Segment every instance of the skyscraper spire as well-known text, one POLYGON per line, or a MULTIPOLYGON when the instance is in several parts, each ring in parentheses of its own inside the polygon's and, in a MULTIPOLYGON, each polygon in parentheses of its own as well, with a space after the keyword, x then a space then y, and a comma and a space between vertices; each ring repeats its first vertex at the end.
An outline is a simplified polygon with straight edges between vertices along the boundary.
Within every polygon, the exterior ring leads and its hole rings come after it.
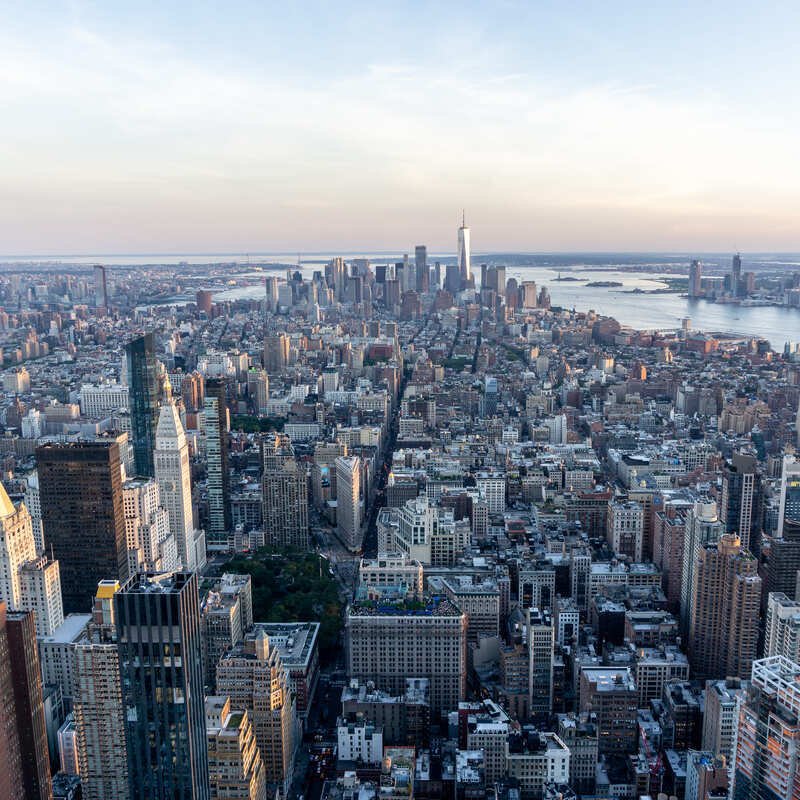
POLYGON ((458 231, 458 264, 462 286, 467 286, 470 282, 471 275, 470 256, 470 230, 465 223, 465 212, 462 208, 462 224, 458 231))

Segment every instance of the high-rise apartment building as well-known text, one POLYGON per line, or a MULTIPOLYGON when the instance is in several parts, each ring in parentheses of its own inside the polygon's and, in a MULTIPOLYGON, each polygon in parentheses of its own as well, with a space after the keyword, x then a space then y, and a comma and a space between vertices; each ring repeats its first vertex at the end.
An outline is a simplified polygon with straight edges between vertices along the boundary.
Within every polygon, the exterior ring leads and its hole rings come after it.
POLYGON ((168 512, 161 504, 159 487, 155 480, 147 478, 134 478, 123 483, 123 503, 125 515, 129 573, 144 572, 172 572, 179 568, 176 540, 170 529, 168 512))
POLYGON ((285 333, 269 334, 265 337, 264 350, 264 367, 269 375, 274 375, 279 374, 285 370, 289 362, 290 341, 288 336, 285 333))
POLYGON ((720 506, 720 519, 725 527, 725 533, 739 535, 743 548, 756 552, 760 547, 760 523, 762 512, 762 483, 756 457, 741 453, 734 453, 731 459, 726 462, 722 479, 722 496, 720 506))
POLYGON ((279 786, 285 794, 291 779, 295 752, 298 744, 295 701, 289 686, 288 674, 282 664, 278 649, 270 645, 268 634, 257 623, 248 633, 241 644, 224 655, 217 664, 217 693, 230 697, 233 706, 247 711, 250 717, 268 781, 279 786))
POLYGON ((133 800, 209 800, 208 755, 206 741, 199 603, 197 580, 195 573, 152 575, 141 573, 130 578, 114 596, 123 701, 126 723, 126 737, 129 778, 129 797, 133 800))
POLYGON ((308 496, 308 479, 305 466, 295 458, 289 438, 280 434, 265 438, 262 442, 262 454, 263 470, 262 479, 263 501, 262 518, 267 543, 283 547, 288 546, 304 549, 309 545, 308 496))
POLYGON ((700 551, 704 544, 716 542, 725 530, 719 519, 717 505, 713 500, 702 500, 697 502, 687 511, 684 533, 684 541, 682 557, 680 613, 681 631, 685 637, 688 633, 694 599, 693 591, 695 570, 700 551))
POLYGON ((470 248, 470 229, 466 226, 463 212, 462 215, 462 223, 458 230, 458 267, 462 285, 468 285, 471 279, 470 248))
POLYGON ((747 698, 739 713, 731 800, 796 800, 800 795, 800 665, 780 655, 753 662, 751 685, 747 698))
POLYGON ((747 677, 757 653, 758 628, 761 592, 761 580, 756 559, 742 547, 738 537, 725 533, 717 543, 704 545, 699 554, 694 572, 692 613, 690 621, 688 647, 693 674, 701 678, 715 678, 722 676, 747 677))
POLYGON ((2 730, 0 749, 0 789, 4 789, 3 798, 25 798, 29 800, 49 800, 52 796, 50 770, 41 673, 40 669, 33 612, 8 611, 5 603, 0 600, 0 714, 2 730))
POLYGON ((207 541, 208 545, 226 545, 228 536, 232 528, 232 519, 230 502, 229 447, 228 440, 229 422, 226 381, 219 379, 208 379, 206 383, 206 394, 204 402, 204 426, 206 449, 208 520, 207 541))
POLYGON ((362 529, 363 507, 361 496, 361 462, 359 456, 338 456, 335 461, 337 510, 337 536, 344 546, 352 552, 358 551, 362 544, 362 529))
POLYGON ((21 610, 34 611, 37 636, 52 636, 64 619, 59 562, 43 554, 21 566, 19 572, 22 596, 21 610))
POLYGON ((126 536, 122 486, 123 469, 119 442, 114 439, 99 439, 61 444, 49 443, 36 449, 40 491, 44 539, 59 562, 64 611, 82 613, 91 607, 96 587, 104 579, 126 579, 128 574, 126 536))
POLYGON ((800 601, 790 599, 786 594, 779 592, 771 592, 768 596, 764 646, 764 657, 770 657, 780 655, 800 664, 800 601))
POLYGON ((376 609, 356 603, 348 608, 346 620, 348 675, 361 681, 372 681, 378 689, 395 694, 403 692, 407 677, 420 677, 430 679, 431 714, 438 716, 456 709, 466 693, 466 653, 467 617, 446 598, 434 597, 422 604, 387 603, 376 609))
POLYGON ((127 751, 125 735, 126 727, 117 639, 114 598, 120 587, 118 581, 100 581, 95 598, 91 620, 87 627, 86 637, 74 645, 74 683, 72 695, 74 722, 82 788, 84 800, 127 800, 129 796, 127 751))
POLYGON ((256 414, 266 414, 268 409, 269 395, 269 377, 266 369, 250 368, 247 374, 247 381, 248 395, 251 407, 256 414))
POLYGON ((152 477, 154 473, 153 468, 153 454, 158 416, 158 400, 159 394, 158 377, 153 334, 148 333, 133 340, 126 345, 127 378, 129 389, 131 431, 136 475, 152 477))
POLYGON ((737 678, 727 678, 707 682, 705 692, 705 705, 703 719, 702 744, 703 750, 710 751, 715 755, 724 757, 728 763, 732 762, 740 706, 746 696, 747 682, 737 678))
POLYGON ((184 571, 193 571, 203 567, 206 559, 205 532, 196 529, 192 501, 191 470, 188 445, 184 428, 175 404, 170 399, 161 406, 156 434, 156 448, 154 452, 154 471, 160 494, 161 504, 168 513, 169 529, 176 542, 178 558, 184 571))
POLYGON ((208 752, 210 787, 210 800, 267 800, 267 785, 263 764, 250 719, 246 710, 232 708, 229 697, 211 696, 206 698, 206 731, 208 752))

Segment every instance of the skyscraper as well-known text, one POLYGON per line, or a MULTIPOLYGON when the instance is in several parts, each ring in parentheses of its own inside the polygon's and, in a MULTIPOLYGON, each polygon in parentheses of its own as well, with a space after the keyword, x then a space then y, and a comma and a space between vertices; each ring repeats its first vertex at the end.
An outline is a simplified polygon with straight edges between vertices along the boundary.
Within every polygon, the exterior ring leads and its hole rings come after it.
POLYGON ((229 696, 233 705, 247 710, 252 723, 268 781, 279 784, 285 794, 288 787, 296 746, 296 710, 294 697, 290 689, 288 675, 282 664, 278 648, 272 647, 265 629, 256 624, 240 645, 229 651, 220 659, 217 668, 217 689, 220 695, 229 696))
POLYGON ((727 460, 723 473, 722 484, 722 496, 720 506, 720 518, 726 533, 737 534, 741 540, 743 548, 757 553, 760 549, 760 531, 762 485, 756 457, 742 453, 734 453, 731 459, 727 460))
POLYGON ((702 292, 702 263, 698 260, 692 260, 690 265, 688 287, 688 295, 692 298, 701 296, 702 292))
POLYGON ((120 587, 118 581, 100 581, 95 598, 91 621, 88 626, 86 638, 74 646, 74 665, 73 710, 80 774, 84 800, 127 800, 129 796, 127 753, 125 739, 126 724, 122 696, 114 598, 120 587))
POLYGON ((262 519, 267 542, 282 547, 288 546, 307 549, 309 542, 308 505, 308 481, 305 467, 296 460, 288 437, 278 434, 262 440, 262 451, 263 473, 262 477, 263 497, 262 519))
POLYGON ((177 408, 171 400, 162 404, 156 434, 156 448, 154 452, 154 469, 163 507, 167 510, 170 530, 175 539, 180 562, 184 571, 193 571, 202 567, 206 559, 205 532, 196 529, 192 503, 191 471, 189 457, 189 450, 184 429, 177 408))
POLYGON ((415 247, 415 261, 416 283, 416 289, 418 293, 423 293, 428 292, 429 288, 430 276, 427 261, 427 249, 425 245, 419 245, 415 247))
POLYGON ((270 375, 279 374, 285 370, 288 364, 289 356, 289 339, 287 335, 283 333, 278 333, 265 336, 264 349, 264 367, 270 375))
POLYGON ((41 676, 33 612, 8 611, 4 602, 0 601, 0 721, 3 725, 0 749, 0 790, 7 781, 9 792, 0 794, 4 798, 25 798, 29 800, 49 800, 52 796, 47 738, 41 676))
POLYGON ((114 596, 123 703, 125 711, 130 800, 209 800, 208 758, 206 741, 199 603, 197 580, 195 573, 152 575, 142 573, 132 577, 114 596))
POLYGON ((468 285, 471 279, 470 248, 470 230, 465 223, 464 213, 462 211, 462 224, 458 230, 458 264, 460 275, 462 285, 468 285))
POLYGON ((227 543, 227 537, 232 528, 232 519, 231 515, 228 456, 228 436, 229 424, 226 381, 220 379, 208 379, 206 383, 206 396, 204 402, 204 426, 206 443, 208 518, 208 544, 218 545, 227 543))
POLYGON ((742 547, 739 538, 730 534, 724 534, 717 543, 706 544, 701 549, 695 566, 693 588, 693 600, 689 631, 688 650, 693 673, 696 677, 713 678, 724 676, 747 678, 757 653, 758 628, 761 592, 761 580, 756 559, 742 547))
POLYGON ((705 499, 696 502, 688 511, 684 531, 684 539, 680 585, 681 589, 680 610, 681 631, 684 636, 688 634, 694 599, 693 592, 694 574, 700 551, 704 544, 717 541, 724 530, 718 517, 717 504, 712 500, 705 499))
POLYGON ((800 458, 795 454, 789 454, 784 457, 783 464, 779 512, 778 537, 785 536, 785 525, 793 523, 800 526, 800 458))
POLYGON ((154 479, 134 478, 123 483, 123 501, 126 523, 126 533, 128 552, 128 567, 131 574, 139 571, 172 572, 179 568, 176 541, 170 530, 168 513, 161 503, 159 486, 154 479))
POLYGON ((747 698, 739 713, 733 783, 732 800, 796 800, 800 795, 800 678, 800 665, 780 655, 756 661, 753 665, 751 685, 747 698))
POLYGON ((246 710, 232 709, 229 697, 210 696, 206 698, 206 723, 211 793, 212 800, 267 800, 265 771, 250 719, 246 710))
POLYGON ((742 263, 740 254, 738 253, 733 256, 732 263, 731 277, 730 281, 731 283, 730 290, 733 295, 737 296, 741 293, 742 285, 742 263))
POLYGON ((13 798, 23 784, 22 767, 22 760, 15 712, 13 675, 10 661, 6 629, 7 605, 4 601, 0 601, 0 798, 13 798))
POLYGON ((345 547, 352 552, 358 551, 361 547, 362 543, 361 527, 362 523, 361 484, 361 465, 359 456, 340 456, 336 458, 335 466, 337 493, 337 536, 345 547))
POLYGON ((127 375, 129 390, 131 429, 136 475, 150 477, 154 475, 153 462, 153 454, 158 414, 158 385, 157 364, 154 349, 154 338, 151 332, 133 340, 126 345, 127 375))
POLYGON ((781 655, 795 662, 800 662, 800 601, 791 599, 785 594, 781 592, 771 592, 768 597, 767 612, 765 627, 764 656, 769 657, 777 655, 781 655))
POLYGON ((20 569, 24 563, 37 558, 30 515, 23 502, 16 509, 6 491, 4 486, 0 483, 0 600, 5 601, 12 610, 23 610, 23 602, 20 569))
POLYGON ((54 556, 59 561, 64 612, 84 613, 91 605, 97 585, 103 579, 126 579, 128 574, 126 534, 122 487, 122 467, 119 442, 113 438, 60 444, 48 443, 36 449, 44 536, 54 556))
POLYGON ((103 265, 96 265, 93 267, 95 308, 108 308, 108 296, 106 270, 103 265))

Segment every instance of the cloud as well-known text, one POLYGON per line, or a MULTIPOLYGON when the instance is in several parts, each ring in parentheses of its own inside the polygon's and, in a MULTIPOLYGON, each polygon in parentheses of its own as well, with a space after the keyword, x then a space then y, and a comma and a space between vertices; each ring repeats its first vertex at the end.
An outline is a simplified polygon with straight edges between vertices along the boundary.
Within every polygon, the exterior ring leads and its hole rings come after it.
MULTIPOLYGON (((345 240, 353 246, 372 229, 398 238, 421 233, 442 245, 449 240, 453 210, 465 205, 481 214, 487 247, 587 246, 614 237, 618 247, 642 247, 646 236, 653 242, 720 236, 731 225, 787 235, 788 208, 797 207, 800 172, 791 135, 775 121, 746 119, 702 91, 675 98, 646 83, 601 82, 576 86, 557 84, 530 73, 493 69, 491 50, 474 57, 451 36, 442 51, 459 57, 414 62, 392 59, 305 80, 289 66, 276 74, 219 65, 213 53, 199 60, 158 39, 108 39, 87 26, 68 27, 60 45, 37 47, 0 34, 0 103, 7 111, 0 151, 5 187, 0 193, 0 232, 14 249, 35 249, 38 242, 69 250, 71 241, 85 249, 98 234, 95 219, 108 219, 109 206, 118 210, 112 232, 133 246, 140 233, 144 249, 154 249, 147 237, 168 237, 164 219, 186 247, 198 230, 213 249, 264 241, 277 247, 322 246, 345 240)), ((477 42, 473 33, 460 42, 477 42)))

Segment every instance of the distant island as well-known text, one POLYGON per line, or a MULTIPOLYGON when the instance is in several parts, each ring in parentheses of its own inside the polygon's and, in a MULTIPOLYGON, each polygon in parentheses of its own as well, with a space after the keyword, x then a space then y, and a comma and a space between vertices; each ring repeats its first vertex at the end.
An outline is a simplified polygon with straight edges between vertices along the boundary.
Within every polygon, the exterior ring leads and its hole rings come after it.
POLYGON ((622 287, 624 283, 617 281, 594 281, 586 284, 588 287, 597 288, 613 288, 622 287))

